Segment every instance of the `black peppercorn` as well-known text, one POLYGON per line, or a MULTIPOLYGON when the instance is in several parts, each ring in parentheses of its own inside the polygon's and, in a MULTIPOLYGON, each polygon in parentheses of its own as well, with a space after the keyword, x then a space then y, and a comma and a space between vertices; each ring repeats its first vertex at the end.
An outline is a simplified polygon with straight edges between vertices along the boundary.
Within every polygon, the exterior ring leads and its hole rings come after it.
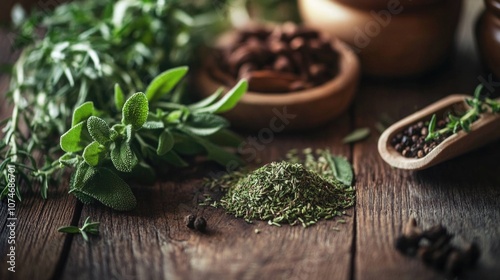
POLYGON ((202 217, 197 217, 194 222, 194 228, 199 231, 202 232, 204 232, 206 229, 207 224, 206 220, 202 217))
POLYGON ((188 215, 187 215, 184 220, 186 225, 188 228, 195 229, 195 224, 196 216, 192 214, 188 215))

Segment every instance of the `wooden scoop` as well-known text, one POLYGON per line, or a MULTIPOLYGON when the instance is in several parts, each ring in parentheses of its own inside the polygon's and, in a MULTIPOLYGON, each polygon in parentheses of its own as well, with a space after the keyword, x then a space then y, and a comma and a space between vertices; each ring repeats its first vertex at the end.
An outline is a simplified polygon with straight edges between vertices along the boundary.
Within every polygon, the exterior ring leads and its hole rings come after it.
POLYGON ((383 160, 392 166, 397 168, 411 170, 420 170, 428 168, 437 164, 475 149, 495 140, 500 139, 500 114, 484 114, 472 124, 470 132, 461 131, 448 137, 424 157, 418 159, 414 158, 407 158, 401 155, 391 144, 391 139, 398 133, 402 131, 409 126, 421 121, 429 121, 433 114, 442 114, 454 106, 462 106, 466 108, 470 108, 464 100, 472 97, 465 95, 450 95, 407 117, 394 124, 383 132, 378 142, 378 150, 383 160))

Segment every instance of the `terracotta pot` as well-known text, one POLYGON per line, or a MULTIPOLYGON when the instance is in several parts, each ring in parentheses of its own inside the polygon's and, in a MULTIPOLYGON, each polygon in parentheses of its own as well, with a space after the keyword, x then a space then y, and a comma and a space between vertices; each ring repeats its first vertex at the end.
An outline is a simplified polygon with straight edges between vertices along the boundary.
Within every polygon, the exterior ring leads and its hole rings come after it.
MULTIPOLYGON (((338 39, 334 39, 331 46, 340 54, 339 61, 339 73, 331 80, 319 86, 306 90, 284 93, 247 92, 234 109, 224 115, 230 120, 232 126, 266 133, 270 129, 274 132, 309 129, 322 125, 341 114, 348 108, 354 97, 358 84, 360 72, 358 59, 349 47, 338 39)), ((229 88, 228 86, 213 78, 211 74, 217 66, 216 62, 209 58, 204 67, 197 74, 197 87, 202 98, 210 95, 221 87, 229 88)))
POLYGON ((331 33, 351 45, 359 55, 363 72, 371 76, 388 77, 397 77, 412 76, 422 74, 441 63, 451 51, 453 44, 455 30, 457 26, 462 4, 460 0, 424 0, 420 1, 400 0, 299 0, 299 6, 302 18, 306 24, 331 33))
POLYGON ((483 63, 497 78, 500 78, 500 6, 500 0, 485 0, 487 9, 479 18, 476 28, 476 33, 478 46, 483 63))

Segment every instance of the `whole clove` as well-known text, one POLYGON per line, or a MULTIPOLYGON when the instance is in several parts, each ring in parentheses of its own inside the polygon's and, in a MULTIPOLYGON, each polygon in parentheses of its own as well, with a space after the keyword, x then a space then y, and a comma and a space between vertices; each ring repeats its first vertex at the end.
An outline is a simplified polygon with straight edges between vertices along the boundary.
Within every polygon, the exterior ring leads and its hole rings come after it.
POLYGON ((396 249, 404 254, 412 256, 415 255, 427 265, 439 270, 443 270, 448 276, 456 276, 466 267, 471 267, 477 262, 480 256, 480 249, 476 243, 471 243, 463 250, 451 245, 452 236, 443 225, 435 225, 423 231, 418 227, 415 219, 411 218, 404 226, 402 235, 396 238, 396 249))
POLYGON ((237 33, 235 41, 230 46, 216 50, 217 70, 211 71, 212 77, 226 84, 231 80, 246 78, 249 83, 249 90, 258 92, 281 93, 302 90, 318 86, 334 78, 339 70, 339 55, 332 45, 330 37, 310 28, 296 25, 292 23, 284 23, 283 25, 271 28, 256 26, 241 30, 237 33), (267 79, 265 77, 253 78, 253 72, 269 71, 274 76, 267 79), (222 71, 232 79, 221 79, 217 79, 225 75, 212 75, 216 71, 222 71), (286 78, 290 75, 296 77, 292 82, 286 78), (273 85, 273 80, 279 81, 279 85, 273 85))

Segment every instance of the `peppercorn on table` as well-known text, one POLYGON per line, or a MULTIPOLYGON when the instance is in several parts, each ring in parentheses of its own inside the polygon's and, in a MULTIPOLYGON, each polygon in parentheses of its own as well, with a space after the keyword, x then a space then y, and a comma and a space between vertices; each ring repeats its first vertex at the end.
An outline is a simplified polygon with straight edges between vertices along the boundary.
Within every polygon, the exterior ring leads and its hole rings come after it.
MULTIPOLYGON (((174 174, 166 172, 161 180, 152 186, 134 185, 133 189, 139 205, 133 212, 118 212, 98 205, 84 206, 68 193, 67 185, 51 186, 47 200, 41 199, 38 193, 24 192, 22 201, 15 204, 15 230, 7 219, 9 208, 7 201, 1 201, 0 208, 3 226, 0 230, 0 279, 285 279, 445 279, 444 274, 427 266, 416 258, 404 256, 395 249, 395 240, 401 234, 404 223, 415 216, 420 227, 427 228, 440 223, 455 235, 454 244, 462 247, 469 241, 475 241, 481 249, 481 256, 475 268, 465 271, 460 279, 498 279, 500 272, 500 141, 424 171, 414 172, 393 169, 382 160, 377 151, 378 132, 375 123, 382 114, 397 120, 447 95, 454 93, 471 93, 480 81, 492 87, 490 74, 481 70, 472 35, 472 26, 482 3, 468 0, 458 39, 457 49, 444 66, 417 80, 381 82, 364 78, 355 100, 348 113, 320 128, 301 133, 273 134, 269 144, 259 143, 253 147, 264 163, 282 159, 290 148, 329 148, 333 153, 347 157, 353 164, 355 173, 356 204, 346 212, 347 216, 319 223, 307 228, 286 225, 279 227, 256 221, 251 224, 226 214, 224 210, 198 206, 196 201, 203 178, 218 170, 216 166, 208 163, 174 174), (101 223, 99 236, 90 236, 86 243, 81 236, 58 233, 57 228, 67 225, 81 225, 88 216, 101 223), (356 128, 371 127, 371 135, 363 141, 343 145, 342 138, 356 128), (206 219, 206 233, 201 233, 187 228, 183 217, 193 213, 206 219), (15 254, 15 273, 8 270, 13 250, 15 254)), ((9 53, 9 34, 4 31, 0 34, 0 62, 14 61, 17 55, 9 53)), ((0 93, 5 94, 9 80, 4 74, 0 79, 0 93)), ((0 102, 2 119, 10 113, 8 104, 0 102)), ((240 132, 245 137, 259 137, 255 134, 240 132)))

